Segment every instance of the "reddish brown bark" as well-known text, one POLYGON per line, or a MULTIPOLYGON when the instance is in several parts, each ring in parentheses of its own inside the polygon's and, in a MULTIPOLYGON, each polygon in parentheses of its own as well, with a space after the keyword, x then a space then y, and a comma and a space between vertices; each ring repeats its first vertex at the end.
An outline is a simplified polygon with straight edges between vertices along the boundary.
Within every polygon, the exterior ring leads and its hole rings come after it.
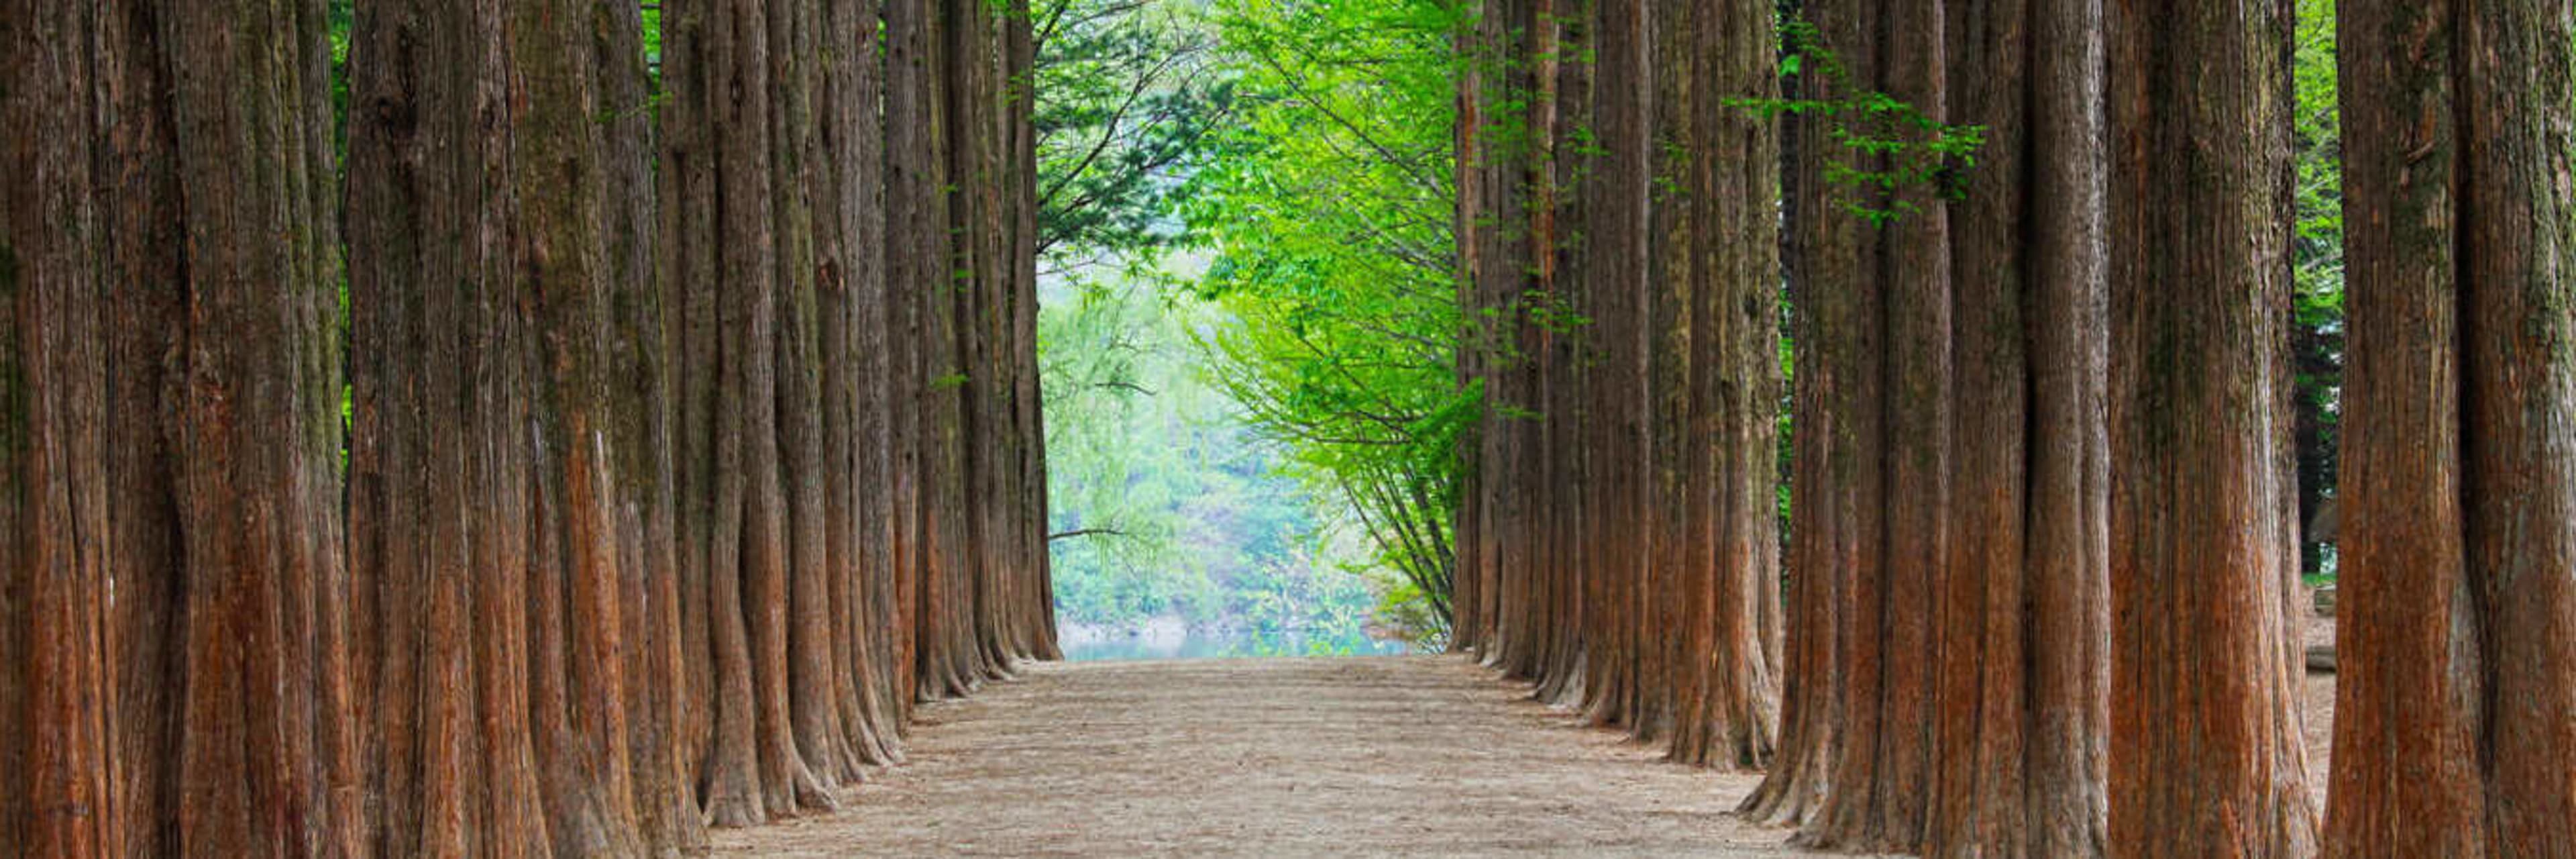
MULTIPOLYGON (((885 298, 884 121, 877 108, 882 96, 883 55, 875 38, 841 43, 826 51, 815 90, 818 107, 817 271, 822 349, 822 415, 826 463, 827 568, 832 584, 835 670, 830 673, 846 743, 859 763, 888 764, 901 760, 891 652, 893 562, 886 432, 885 298)), ((873 32, 878 17, 875 2, 831 0, 823 5, 821 33, 873 32)))
POLYGON ((383 852, 634 853, 642 851, 629 722, 627 575, 620 566, 641 553, 622 545, 611 429, 619 420, 611 374, 612 324, 604 136, 591 121, 603 111, 587 1, 549 7, 526 3, 501 16, 441 6, 372 6, 357 27, 360 112, 353 135, 353 311, 358 335, 352 516, 357 574, 370 606, 372 701, 382 741, 375 794, 390 797, 376 849, 383 852), (405 619, 426 614, 426 632, 405 619))
POLYGON ((329 205, 335 197, 327 96, 327 27, 320 2, 155 4, 161 79, 168 79, 185 260, 186 327, 176 352, 179 392, 167 409, 180 458, 176 481, 182 568, 135 572, 141 582, 163 574, 185 578, 177 636, 184 671, 176 802, 179 850, 192 855, 346 855, 359 850, 356 753, 346 634, 347 579, 341 552, 338 398, 341 359, 332 317, 340 268, 329 205))
POLYGON ((663 276, 673 285, 681 331, 679 477, 684 593, 704 594, 686 626, 704 631, 701 667, 710 679, 700 700, 713 709, 713 744, 700 768, 701 802, 715 825, 741 825, 835 805, 797 740, 793 652, 810 658, 829 648, 816 635, 791 632, 798 606, 813 603, 820 490, 804 475, 791 482, 788 470, 819 458, 811 364, 812 264, 811 212, 790 177, 801 176, 805 89, 782 78, 798 68, 786 26, 801 9, 719 0, 665 8, 664 170, 682 184, 676 213, 665 207, 663 276))
MULTIPOLYGON (((1901 850, 1913 847, 1923 830, 1932 762, 1933 677, 1922 654, 1935 653, 1934 597, 1950 535, 1942 515, 1949 498, 1952 376, 1950 215, 1927 187, 1902 187, 1865 205, 1912 208, 1880 228, 1866 225, 1844 209, 1844 193, 1876 194, 1826 181, 1822 163, 1848 154, 1821 145, 1802 151, 1796 210, 1809 225, 1798 227, 1799 396, 1796 551, 1798 667, 1814 672, 1794 679, 1782 763, 1747 808, 1765 818, 1802 821, 1801 843, 1855 850, 1901 850)), ((1850 71, 1848 86, 1882 90, 1932 116, 1946 116, 1944 23, 1939 5, 1888 7, 1882 21, 1865 6, 1825 3, 1805 11, 1850 71)), ((1810 98, 1849 97, 1819 81, 1802 81, 1810 98)), ((1804 139, 1827 139, 1818 123, 1804 139)))
POLYGON ((1772 16, 1756 4, 1691 5, 1686 17, 1668 2, 1670 56, 1689 57, 1688 100, 1664 105, 1664 137, 1682 141, 1679 214, 1692 229, 1671 243, 1688 246, 1690 289, 1677 302, 1689 328, 1687 398, 1674 404, 1691 445, 1679 454, 1687 490, 1678 508, 1665 507, 1665 515, 1681 514, 1674 571, 1679 578, 1678 663, 1684 673, 1671 680, 1679 703, 1671 756, 1679 762, 1733 768, 1757 768, 1770 762, 1779 729, 1781 633, 1776 481, 1778 370, 1776 195, 1779 163, 1770 155, 1777 138, 1770 125, 1734 109, 1713 109, 1731 97, 1756 97, 1775 88, 1772 16))
POLYGON ((1582 583, 1581 639, 1584 706, 1596 724, 1628 725, 1634 718, 1639 622, 1634 618, 1652 546, 1648 501, 1652 456, 1647 366, 1646 270, 1650 239, 1653 80, 1644 3, 1636 0, 1592 1, 1590 74, 1593 148, 1582 182, 1587 231, 1582 240, 1584 292, 1590 322, 1573 342, 1577 364, 1569 381, 1583 418, 1577 442, 1585 460, 1579 550, 1568 562, 1582 583))
POLYGON ((2280 455, 2286 309, 2286 233, 2276 190, 2288 158, 2282 135, 2281 9, 2191 1, 2151 10, 2119 3, 2110 11, 2110 67, 2134 71, 2112 78, 2110 450, 2114 450, 2110 558, 2114 627, 2109 764, 2109 853, 2125 856, 2306 856, 2316 851, 2316 820, 2303 769, 2298 685, 2303 669, 2288 611, 2294 547, 2285 544, 2286 475, 2280 455))
POLYGON ((1722 115, 1718 93, 1766 85, 1772 64, 1768 7, 1647 2, 1523 2, 1493 3, 1460 40, 1478 54, 1461 83, 1461 290, 1482 325, 1460 363, 1490 403, 1473 445, 1474 472, 1459 517, 1460 637, 1507 674, 1536 682, 1539 699, 1584 708, 1593 721, 1666 743, 1680 761, 1755 766, 1767 755, 1776 712, 1776 536, 1771 469, 1776 332, 1771 317, 1776 269, 1769 134, 1747 117, 1722 115))
POLYGON ((0 176, 1 399, 7 408, 0 659, 0 840, 46 855, 677 855, 702 845, 704 819, 733 824, 829 805, 832 782, 894 758, 912 669, 913 593, 935 589, 951 688, 1053 648, 1040 546, 1030 202, 1027 93, 1004 86, 1031 63, 1025 9, 942 4, 956 59, 920 67, 919 175, 887 195, 873 1, 670 5, 661 169, 648 169, 651 114, 636 5, 574 0, 481 7, 399 2, 362 7, 353 35, 350 304, 355 360, 342 361, 326 4, 132 3, 9 6, 0 21, 0 111, 16 126, 0 176), (949 256, 945 215, 906 223, 932 252, 907 257, 933 288, 893 303, 884 277, 888 206, 947 212, 954 197, 966 231, 949 256), (943 506, 918 575, 898 562, 905 490, 930 486, 943 506), (960 362, 973 392, 894 372, 906 354, 960 362), (901 440, 940 429, 928 475, 905 485, 901 440), (980 126, 953 152, 934 133, 942 104, 980 126), (354 426, 342 493, 342 393, 354 426), (957 260, 972 287, 946 288, 957 260))
POLYGON ((276 7, 118 3, 13 5, 0 28, 10 59, 0 67, 0 107, 13 127, 0 189, 0 288, 6 290, 7 512, 0 699, 11 785, 0 805, 0 831, 19 849, 59 855, 341 855, 357 850, 358 817, 338 503, 338 336, 326 317, 339 272, 335 230, 319 216, 335 197, 326 102, 327 36, 318 2, 276 7))
POLYGON ((637 821, 645 853, 671 857, 703 846, 705 835, 681 734, 686 710, 695 707, 685 696, 671 439, 671 350, 662 285, 655 276, 655 222, 651 99, 641 43, 640 6, 618 0, 596 0, 592 21, 599 90, 607 306, 609 403, 606 429, 621 581, 621 613, 626 625, 625 695, 637 821))
MULTIPOLYGON (((1800 840, 1813 845, 1945 855, 2097 855, 2102 851, 2107 633, 2105 431, 2101 421, 2104 264, 2099 8, 2080 2, 1811 7, 1807 13, 1851 71, 1850 87, 1879 88, 1942 121, 1984 125, 1987 141, 1959 199, 1942 202, 1931 187, 1901 189, 1907 209, 1826 177, 1823 162, 1853 157, 1827 133, 1831 118, 1804 122, 1793 213, 1800 353, 1794 544, 1794 665, 1781 764, 1745 807, 1763 819, 1803 822, 1800 840), (1897 218, 1875 227, 1847 210, 1853 195, 1897 218)), ((1849 98, 1813 77, 1799 82, 1807 98, 1849 98)))
POLYGON ((2337 717, 2325 844, 2335 856, 2540 856, 2576 852, 2576 649, 2565 632, 2576 617, 2576 530, 2570 524, 2576 457, 2565 419, 2571 394, 2569 285, 2571 191, 2561 182, 2570 141, 2568 77, 2571 25, 2565 9, 2544 4, 2350 3, 2341 17, 2350 238, 2351 361, 2347 371, 2337 717))
POLYGON ((27 855, 88 856, 121 852, 130 826, 149 826, 128 814, 154 809, 121 801, 115 763, 119 738, 111 721, 119 679, 111 637, 109 464, 104 410, 109 402, 105 274, 93 240, 104 220, 93 204, 96 185, 87 140, 98 131, 88 98, 94 84, 87 58, 92 16, 65 4, 10 3, 0 13, 0 118, 13 130, 0 147, 0 299, 0 454, 0 738, 0 842, 27 855))

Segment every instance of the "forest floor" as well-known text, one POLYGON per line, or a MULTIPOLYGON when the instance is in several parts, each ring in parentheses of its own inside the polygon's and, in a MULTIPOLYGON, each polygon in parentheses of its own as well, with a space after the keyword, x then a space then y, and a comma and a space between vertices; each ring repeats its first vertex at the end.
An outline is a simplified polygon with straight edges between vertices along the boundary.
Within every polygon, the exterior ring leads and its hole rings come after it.
POLYGON ((717 855, 1417 855, 1513 853, 1726 856, 1784 856, 1785 830, 1754 827, 1728 814, 1759 776, 1711 773, 1660 763, 1658 752, 1528 700, 1526 690, 1456 657, 1417 656, 1041 664, 966 701, 926 706, 909 743, 910 761, 845 794, 841 813, 716 834, 717 855))
MULTIPOLYGON (((1457 657, 1418 656, 1038 664, 966 701, 927 705, 909 742, 911 762, 845 792, 840 813, 715 834, 716 855, 813 856, 1451 855, 1792 856, 1787 830, 1752 825, 1729 813, 1760 776, 1702 771, 1661 763, 1658 752, 1529 700, 1525 690, 1457 657)), ((2333 677, 2313 674, 2307 681, 2310 716, 2311 768, 2322 774, 2333 677)))

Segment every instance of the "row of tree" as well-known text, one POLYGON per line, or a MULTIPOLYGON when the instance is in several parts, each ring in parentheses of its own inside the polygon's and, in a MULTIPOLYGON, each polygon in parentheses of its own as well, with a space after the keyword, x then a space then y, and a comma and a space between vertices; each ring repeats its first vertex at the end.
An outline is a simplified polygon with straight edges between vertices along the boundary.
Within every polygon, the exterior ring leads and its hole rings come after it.
POLYGON ((1473 20, 1461 86, 1458 226, 1462 305, 1485 324, 1461 363, 1488 401, 1458 519, 1455 641, 1516 676, 1537 680, 1542 699, 1581 706, 1597 722, 1668 740, 1677 759, 1728 766, 1759 767, 1774 755, 1782 634, 1774 466, 1777 369, 1775 188, 1778 175, 1773 124, 1726 106, 1730 99, 1775 91, 1772 12, 1763 3, 1571 3, 1493 2, 1473 20))
POLYGON ((2576 116, 2567 7, 2547 0, 2462 4, 2344 0, 2341 25, 2352 336, 2344 419, 2342 668, 2330 798, 2308 782, 2300 736, 2300 504, 2293 439, 2290 4, 1807 0, 1785 27, 1792 90, 1775 91, 1774 4, 1757 0, 1487 0, 1463 37, 1471 63, 1459 93, 1461 303, 1494 322, 1461 358, 1489 399, 1458 521, 1458 641, 1555 700, 1667 745, 1684 762, 1770 769, 1746 812, 1799 827, 1802 844, 1945 855, 2560 855, 2576 851, 2576 398, 2576 192, 2564 182, 2576 116), (1776 291, 1785 274, 1796 355, 1786 576, 1773 506, 1776 291), (1757 116, 1787 115, 1779 140, 1757 116))
POLYGON ((1053 656, 1036 352, 1031 27, 1023 6, 974 0, 665 0, 652 30, 632 0, 359 3, 349 36, 345 157, 333 121, 332 7, 323 2, 8 1, 0 11, 0 279, 5 429, 0 438, 0 845, 33 856, 673 855, 703 842, 703 831, 826 809, 866 765, 897 761, 912 702, 965 693, 1024 658, 1053 656))

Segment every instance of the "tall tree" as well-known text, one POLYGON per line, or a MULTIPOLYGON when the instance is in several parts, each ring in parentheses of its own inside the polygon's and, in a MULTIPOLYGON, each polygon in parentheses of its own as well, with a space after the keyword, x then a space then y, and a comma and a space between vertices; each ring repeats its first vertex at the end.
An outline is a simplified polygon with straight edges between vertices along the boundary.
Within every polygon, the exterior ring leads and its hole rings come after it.
POLYGON ((715 825, 743 825, 834 804, 797 745, 792 720, 788 663, 791 572, 789 503, 783 476, 781 418, 780 278, 787 273, 791 300, 802 297, 791 262, 811 263, 809 238, 802 234, 800 189, 777 184, 789 132, 778 128, 786 46, 773 44, 769 4, 715 0, 665 6, 662 170, 666 184, 661 265, 680 335, 677 381, 679 521, 684 593, 698 594, 686 623, 706 682, 695 699, 714 709, 699 798, 715 825))
POLYGON ((13 124, 0 181, 0 288, 9 298, 0 396, 8 401, 6 539, 0 706, 10 783, 0 804, 0 831, 19 848, 59 855, 344 855, 358 851, 363 810, 348 791, 358 770, 339 525, 339 337, 330 312, 340 274, 336 232, 324 214, 336 198, 327 94, 328 30, 321 5, 116 3, 90 5, 21 3, 1 11, 0 111, 13 124))
POLYGON ((2102 421, 2105 293, 2101 14, 2096 2, 1908 6, 1810 5, 1789 46, 1801 56, 1800 105, 1896 98, 1899 120, 1825 109, 1802 121, 1795 182, 1796 307, 1799 326, 1795 553, 1793 677, 1782 763, 1745 806, 1761 818, 1801 822, 1805 844, 1943 855, 2098 855, 2102 852, 2108 656, 2106 440, 2102 421), (1854 136, 1891 144, 1879 149, 1846 145, 1854 136))
POLYGON ((2107 365, 2104 78, 2102 5, 2090 0, 1952 6, 1947 54, 1955 121, 1980 123, 1989 130, 1962 198, 1952 204, 1954 396, 1950 536, 1936 600, 1934 800, 1919 849, 1927 855, 2100 855, 2104 852, 2109 665, 2107 365))
POLYGON ((11 797, 10 831, 63 850, 336 853, 355 849, 355 819, 332 786, 354 776, 337 521, 336 334, 325 313, 338 271, 335 233, 314 219, 333 194, 326 91, 327 35, 320 8, 170 8, 137 3, 67 9, 12 7, 5 33, 13 51, 0 99, 23 130, 11 138, 4 253, 10 308, 9 591, 12 668, 0 685, 13 735, 38 743, 5 750, 45 792, 11 797))
POLYGON ((594 0, 594 60, 599 70, 596 116, 600 117, 607 321, 608 420, 605 430, 621 584, 620 615, 626 626, 626 710, 637 819, 647 853, 673 856, 703 846, 705 833, 682 731, 687 712, 699 706, 687 697, 672 455, 672 367, 674 361, 662 282, 656 275, 657 216, 653 134, 653 82, 647 66, 641 5, 619 0, 594 0))
POLYGON ((2351 352, 2345 428, 2337 718, 2326 832, 2328 852, 2344 856, 2537 856, 2576 852, 2576 594, 2576 448, 2567 417, 2576 396, 2569 266, 2576 258, 2576 194, 2564 180, 2571 146, 2571 17, 2563 3, 2347 3, 2341 21, 2348 168, 2351 352))
POLYGON ((2316 849, 2316 820, 2302 750, 2295 549, 2285 448, 2289 289, 2284 182, 2287 158, 2285 5, 2188 2, 2154 10, 2116 4, 2110 16, 2109 65, 2135 71, 2111 81, 2111 448, 2114 452, 2110 564, 2114 621, 2108 846, 2113 855, 2306 856, 2316 849))
MULTIPOLYGON (((737 824, 824 807, 865 762, 891 762, 915 671, 905 648, 915 577, 901 566, 900 421, 970 395, 888 372, 905 353, 971 357, 977 424, 947 424, 949 449, 983 452, 933 473, 956 529, 983 515, 980 540, 943 535, 951 650, 977 679, 1053 647, 1037 517, 1033 361, 1033 193, 1005 167, 1031 136, 1026 87, 1005 86, 1032 62, 1024 8, 941 5, 974 37, 922 84, 987 124, 965 156, 929 144, 913 154, 938 169, 886 195, 876 4, 870 0, 712 1, 671 6, 659 170, 647 163, 654 119, 642 8, 604 0, 465 6, 389 1, 354 11, 349 227, 355 256, 342 293, 331 28, 352 10, 327 1, 193 4, 123 1, 0 7, 0 115, 16 124, 0 174, 0 395, 10 417, 0 439, 0 590, 0 837, 27 850, 64 855, 678 855, 701 845, 703 823, 737 824), (969 292, 917 296, 937 313, 889 312, 883 257, 887 207, 945 209, 951 196, 971 196, 969 292), (343 307, 361 346, 341 357, 343 307)), ((925 221, 916 272, 949 278, 945 216, 925 221)))
POLYGON ((123 852, 129 839, 150 839, 160 784, 148 784, 139 803, 117 796, 118 725, 110 723, 119 677, 111 642, 109 460, 104 418, 110 405, 106 275, 96 242, 102 226, 88 141, 99 131, 91 106, 93 14, 66 4, 19 2, 0 8, 0 119, 12 129, 0 151, 0 294, 9 304, 0 320, 0 401, 8 418, 0 445, 0 604, 0 771, 0 840, 32 855, 91 856, 123 852))
POLYGON ((352 307, 358 336, 352 522, 361 604, 380 639, 368 651, 383 759, 373 766, 390 811, 376 841, 381 852, 507 852, 549 842, 562 855, 678 848, 691 825, 673 812, 678 782, 665 729, 635 730, 629 715, 660 722, 676 677, 670 613, 646 591, 669 580, 651 533, 618 502, 664 482, 659 458, 629 453, 658 398, 616 384, 621 338, 635 335, 636 321, 618 318, 616 295, 642 293, 639 247, 641 220, 615 193, 634 194, 641 143, 595 117, 616 115, 611 82, 642 60, 632 37, 622 51, 594 49, 596 2, 518 5, 506 16, 439 4, 370 6, 357 18, 354 90, 363 106, 353 129, 352 307), (431 619, 425 631, 401 622, 422 611, 431 619))
MULTIPOLYGON (((1932 610, 1949 538, 1944 517, 1952 478, 1952 216, 1930 184, 1907 181, 1860 203, 1900 214, 1876 225, 1854 216, 1826 166, 1850 158, 1860 170, 1894 176, 1905 154, 1848 153, 1822 145, 1802 149, 1795 182, 1803 224, 1796 228, 1800 433, 1791 568, 1801 575, 1793 634, 1804 674, 1789 699, 1789 738, 1780 767, 1747 807, 1765 818, 1802 821, 1801 842, 1847 849, 1909 849, 1919 841, 1926 819, 1936 696, 1930 655, 1940 642, 1932 610)), ((1833 56, 1802 76, 1802 98, 1851 98, 1850 90, 1882 93, 1934 119, 1949 116, 1942 6, 1817 3, 1804 10, 1833 56)), ((1820 121, 1802 140, 1829 140, 1820 121)))
POLYGON ((1465 36, 1476 53, 1461 81, 1463 113, 1460 257, 1474 282, 1465 288, 1478 330, 1466 360, 1489 403, 1476 435, 1474 489, 1464 497, 1456 530, 1475 540, 1459 577, 1478 600, 1471 638, 1493 664, 1537 682, 1541 699, 1581 704, 1595 721, 1668 743, 1676 760, 1753 767, 1768 759, 1777 713, 1776 523, 1771 474, 1777 333, 1772 315, 1778 256, 1771 234, 1775 168, 1764 123, 1716 108, 1771 81, 1770 8, 1756 4, 1498 3, 1465 36))
POLYGON ((840 667, 822 680, 834 684, 848 745, 861 761, 878 765, 900 761, 900 722, 906 703, 895 699, 897 664, 895 581, 888 409, 885 214, 885 124, 880 109, 885 75, 883 45, 875 38, 880 4, 872 0, 827 0, 819 33, 863 35, 855 39, 826 39, 818 48, 824 60, 812 89, 816 102, 816 254, 826 492, 827 574, 833 581, 834 660, 840 667))

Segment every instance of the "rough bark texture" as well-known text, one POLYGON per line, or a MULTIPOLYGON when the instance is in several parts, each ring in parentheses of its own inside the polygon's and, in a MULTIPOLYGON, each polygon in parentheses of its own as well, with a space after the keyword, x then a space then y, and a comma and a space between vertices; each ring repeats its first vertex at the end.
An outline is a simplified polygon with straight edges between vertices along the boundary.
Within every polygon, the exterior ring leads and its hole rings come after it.
MULTIPOLYGON (((1830 177, 1825 164, 1856 157, 1829 134, 1836 117, 1802 120, 1800 139, 1824 142, 1797 151, 1792 229, 1799 353, 1794 491, 1791 688, 1781 762, 1745 810, 1769 821, 1802 823, 1799 841, 1816 846, 1948 855, 2100 855, 2104 849, 2108 632, 2106 431, 2104 423, 2105 250, 2102 18, 2097 2, 1952 2, 1909 5, 1809 3, 1804 11, 1850 74, 1841 87, 1884 92, 1943 122, 1985 126, 1987 141, 1959 196, 1944 201, 1931 187, 1898 188, 1892 198, 1830 177), (1899 214, 1876 226, 1847 209, 1857 203, 1899 214)), ((1797 83, 1805 99, 1847 99, 1834 82, 1812 74, 1797 83)))
MULTIPOLYGON (((1867 205, 1914 208, 1881 227, 1868 226, 1844 209, 1846 195, 1876 193, 1823 180, 1822 160, 1850 156, 1820 145, 1799 180, 1800 213, 1823 223, 1800 229, 1800 353, 1816 353, 1816 368, 1797 377, 1821 396, 1799 398, 1800 457, 1818 457, 1822 468, 1801 467, 1793 490, 1801 517, 1792 534, 1802 544, 1791 567, 1805 580, 1797 588, 1831 596, 1798 617, 1824 626, 1793 628, 1802 648, 1828 648, 1830 660, 1826 724, 1802 726, 1819 748, 1791 752, 1773 778, 1783 784, 1777 798, 1810 801, 1798 840, 1806 844, 1856 850, 1906 850, 1916 845, 1926 821, 1935 707, 1932 653, 1938 642, 1934 597, 1950 536, 1943 516, 1949 497, 1953 397, 1950 213, 1927 187, 1904 187, 1867 205)), ((1822 2, 1805 9, 1852 76, 1847 86, 1882 91, 1938 118, 1948 115, 1943 10, 1937 3, 1876 7, 1822 2)), ((1754 811, 1780 818, 1772 796, 1756 795, 1754 811)), ((1813 97, 1842 97, 1815 81, 1813 97)))
POLYGON ((1583 707, 1593 720, 1667 745, 1677 761, 1746 768, 1767 760, 1777 719, 1777 525, 1771 479, 1776 353, 1772 136, 1764 123, 1719 109, 1721 94, 1760 92, 1772 80, 1771 9, 1760 3, 1492 2, 1461 37, 1472 57, 1461 83, 1461 294, 1482 324, 1460 364, 1486 394, 1490 410, 1469 451, 1473 474, 1459 516, 1460 642, 1509 675, 1535 682, 1540 699, 1583 707))
POLYGON ((2287 226, 2278 189, 2288 156, 2282 93, 2284 10, 2263 4, 2188 2, 2158 7, 2118 2, 2110 11, 2110 67, 2131 70, 2111 82, 2111 450, 2115 451, 2110 558, 2114 625, 2108 846, 2118 856, 2306 856, 2316 851, 2316 814, 2304 773, 2293 594, 2296 559, 2283 447, 2286 443, 2287 226))
POLYGON ((361 3, 351 40, 349 196, 335 187, 327 4, 116 2, 0 5, 0 117, 11 123, 0 167, 0 530, 0 851, 63 856, 678 855, 704 847, 704 829, 822 808, 869 763, 893 763, 916 672, 907 651, 918 573, 903 565, 903 489, 944 487, 943 613, 941 648, 976 681, 1054 650, 1042 552, 1031 240, 1029 92, 1010 86, 1032 62, 1024 5, 940 4, 921 31, 960 33, 956 65, 921 66, 915 83, 982 125, 956 154, 924 123, 918 180, 889 191, 885 67, 874 0, 670 3, 660 145, 638 4, 605 0, 361 3), (951 198, 973 198, 952 259, 945 217, 919 223, 915 274, 962 272, 974 290, 916 291, 918 315, 888 306, 888 212, 951 211, 951 198), (907 479, 900 443, 943 407, 956 463, 907 479), (973 389, 898 377, 904 354, 958 355, 973 389), (339 232, 345 216, 354 256, 343 298, 339 232))
POLYGON ((2576 621, 2576 444, 2570 430, 2576 375, 2567 347, 2571 337, 2569 263, 2576 260, 2576 194, 2566 185, 2571 138, 2570 13, 2562 3, 2345 3, 2341 48, 2347 128, 2351 346, 2344 435, 2338 713, 2325 842, 2340 856, 2543 856, 2576 853, 2576 646, 2567 632, 2576 621))
POLYGON ((101 856, 123 851, 129 824, 148 820, 153 806, 120 804, 116 725, 109 722, 119 684, 110 635, 119 628, 110 614, 109 434, 103 420, 110 394, 102 262, 95 246, 101 226, 91 154, 84 145, 46 145, 58 141, 88 141, 98 130, 87 96, 94 85, 84 43, 93 36, 91 14, 61 3, 15 2, 0 8, 0 118, 13 131, 0 145, 0 323, 0 654, 0 833, 0 842, 28 855, 101 856))
POLYGON ((331 315, 340 272, 322 4, 12 3, 0 17, 9 58, 0 77, 0 104, 11 124, 0 224, 0 290, 7 293, 7 534, 0 709, 11 784, 0 807, 11 848, 66 855, 343 855, 359 850, 359 801, 340 517, 339 333, 331 315))

